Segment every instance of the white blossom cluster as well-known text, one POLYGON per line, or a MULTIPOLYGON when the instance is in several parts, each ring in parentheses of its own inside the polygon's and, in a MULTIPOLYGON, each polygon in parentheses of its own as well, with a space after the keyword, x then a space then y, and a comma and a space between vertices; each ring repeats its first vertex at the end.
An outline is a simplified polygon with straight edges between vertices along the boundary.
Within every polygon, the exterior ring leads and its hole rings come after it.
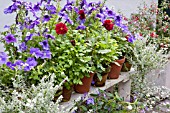
POLYGON ((26 88, 24 82, 24 81, 21 76, 17 76, 17 79, 14 80, 13 84, 15 88, 14 89, 10 98, 11 99, 7 99, 2 96, 0 98, 0 113, 69 113, 69 111, 66 111, 60 104, 59 106, 59 102, 61 102, 62 96, 59 97, 56 102, 52 101, 57 90, 59 90, 64 81, 59 85, 54 85, 54 75, 53 73, 50 77, 48 76, 43 77, 39 84, 37 86, 33 85, 29 88, 26 88), (23 89, 19 91, 17 89, 23 89))

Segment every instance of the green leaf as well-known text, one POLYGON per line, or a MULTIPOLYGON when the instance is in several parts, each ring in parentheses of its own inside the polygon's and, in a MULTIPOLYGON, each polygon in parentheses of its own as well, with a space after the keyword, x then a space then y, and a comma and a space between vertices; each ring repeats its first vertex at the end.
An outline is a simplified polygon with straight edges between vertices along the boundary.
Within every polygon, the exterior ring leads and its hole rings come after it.
POLYGON ((87 108, 84 106, 82 105, 79 107, 83 109, 83 111, 87 111, 87 108))
POLYGON ((68 60, 69 64, 72 65, 73 63, 73 61, 72 60, 68 60))
POLYGON ((104 50, 99 50, 98 53, 104 54, 109 53, 112 51, 110 49, 106 49, 104 50))
POLYGON ((97 74, 97 76, 101 82, 102 78, 101 74, 97 74))

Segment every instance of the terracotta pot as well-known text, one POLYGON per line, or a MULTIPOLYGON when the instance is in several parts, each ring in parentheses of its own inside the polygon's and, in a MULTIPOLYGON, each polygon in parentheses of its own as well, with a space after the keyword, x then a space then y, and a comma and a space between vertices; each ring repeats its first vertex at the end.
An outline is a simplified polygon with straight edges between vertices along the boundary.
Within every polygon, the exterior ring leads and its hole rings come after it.
POLYGON ((126 60, 123 65, 121 71, 123 72, 127 72, 131 70, 132 64, 131 64, 126 60))
POLYGON ((122 66, 125 61, 125 57, 122 59, 116 60, 117 64, 118 62, 120 66, 119 66, 114 63, 109 64, 111 65, 111 69, 108 75, 108 78, 111 79, 115 79, 119 78, 120 73, 122 66))
POLYGON ((102 80, 100 81, 96 74, 95 74, 93 78, 94 84, 93 85, 97 87, 101 87, 105 86, 105 83, 107 79, 108 75, 108 73, 103 73, 102 76, 102 80))
POLYGON ((68 89, 64 87, 63 86, 62 94, 63 98, 62 101, 65 102, 69 101, 71 97, 73 91, 73 87, 72 85, 70 89, 68 89))
POLYGON ((74 88, 75 92, 83 94, 84 93, 89 92, 92 80, 93 80, 94 73, 90 73, 90 77, 83 76, 85 77, 82 79, 82 83, 84 84, 80 85, 75 85, 74 88))

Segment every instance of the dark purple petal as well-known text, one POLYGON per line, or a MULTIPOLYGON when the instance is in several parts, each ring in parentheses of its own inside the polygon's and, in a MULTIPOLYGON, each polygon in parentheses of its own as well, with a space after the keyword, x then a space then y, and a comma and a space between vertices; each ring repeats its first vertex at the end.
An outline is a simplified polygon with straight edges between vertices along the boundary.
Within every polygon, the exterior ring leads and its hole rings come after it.
POLYGON ((16 38, 13 36, 15 35, 9 34, 5 37, 6 44, 7 42, 8 44, 11 43, 16 42, 16 38))
POLYGON ((82 2, 80 4, 80 8, 84 8, 82 7, 87 5, 87 1, 86 0, 82 0, 82 2))
POLYGON ((94 99, 92 98, 88 98, 86 101, 87 106, 88 105, 90 104, 94 105, 94 99))
POLYGON ((40 9, 40 4, 38 2, 35 6, 34 4, 33 10, 34 8, 34 11, 39 11, 40 9))
POLYGON ((31 23, 30 24, 27 28, 29 29, 33 29, 35 27, 35 23, 33 22, 31 23))
POLYGON ((128 33, 129 33, 128 26, 127 26, 123 24, 115 24, 117 25, 121 28, 123 32, 128 33))
POLYGON ((53 5, 46 5, 45 8, 46 6, 46 11, 47 9, 50 13, 51 14, 56 14, 56 7, 53 5))
POLYGON ((65 18, 66 22, 67 22, 72 25, 74 24, 72 20, 69 18, 65 18))
POLYGON ((50 20, 50 16, 49 15, 45 15, 44 17, 44 21, 46 21, 46 22, 50 20))
POLYGON ((122 17, 118 15, 119 16, 115 16, 115 23, 118 27, 119 26, 121 25, 122 17))
POLYGON ((32 40, 32 38, 33 34, 29 34, 28 32, 28 34, 25 38, 25 40, 26 42, 30 40, 32 40))
POLYGON ((8 57, 6 53, 4 52, 0 52, 0 65, 5 64, 6 64, 8 57))
POLYGON ((19 44, 19 50, 17 51, 22 52, 27 50, 27 46, 25 42, 23 42, 23 44, 22 42, 20 46, 19 44))
POLYGON ((4 14, 12 13, 17 10, 18 7, 14 2, 13 5, 9 6, 8 8, 4 9, 4 14))
POLYGON ((76 29, 77 30, 85 30, 86 28, 87 27, 83 25, 79 25, 76 29))
POLYGON ((24 69, 24 71, 30 71, 31 69, 31 67, 29 66, 25 66, 24 69))
POLYGON ((51 59, 51 54, 53 54, 49 51, 43 51, 43 56, 40 58, 44 59, 48 58, 46 59, 51 59))
POLYGON ((65 10, 70 11, 72 11, 73 7, 69 5, 67 6, 65 6, 65 10))
POLYGON ((30 54, 35 55, 36 58, 40 58, 44 55, 43 54, 40 50, 39 48, 32 48, 34 47, 30 48, 30 54))
POLYGON ((95 8, 91 8, 88 12, 87 14, 89 15, 95 10, 97 9, 95 8))
POLYGON ((133 35, 129 35, 128 40, 128 42, 132 43, 136 40, 134 36, 133 35))
POLYGON ((50 39, 55 39, 55 37, 49 34, 45 35, 45 36, 47 39, 52 38, 50 39))
POLYGON ((12 69, 13 70, 15 70, 15 66, 17 66, 11 62, 7 62, 6 65, 8 67, 12 69))
POLYGON ((107 13, 108 16, 111 17, 115 17, 115 13, 111 10, 108 10, 107 13))
POLYGON ((3 27, 9 29, 11 27, 7 25, 6 25, 3 27))
POLYGON ((32 57, 29 57, 26 62, 28 64, 30 65, 28 66, 32 66, 35 67, 37 65, 37 61, 32 57))
POLYGON ((45 50, 49 50, 48 40, 45 40, 39 43, 43 48, 45 50))
POLYGON ((77 14, 79 11, 80 10, 76 7, 74 7, 74 10, 77 14))
POLYGON ((19 68, 17 69, 22 70, 22 68, 24 64, 25 63, 21 60, 17 60, 15 63, 15 65, 19 68))

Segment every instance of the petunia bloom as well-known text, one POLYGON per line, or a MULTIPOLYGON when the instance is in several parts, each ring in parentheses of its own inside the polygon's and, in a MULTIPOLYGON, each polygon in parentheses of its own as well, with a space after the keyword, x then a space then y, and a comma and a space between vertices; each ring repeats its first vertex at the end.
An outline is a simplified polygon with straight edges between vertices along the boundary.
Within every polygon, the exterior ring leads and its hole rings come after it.
POLYGON ((36 58, 40 58, 44 55, 43 54, 40 50, 39 48, 35 48, 31 47, 30 50, 30 54, 34 55, 36 58))
POLYGON ((24 42, 19 45, 19 49, 18 52, 26 51, 27 50, 27 46, 25 42, 24 42))
POLYGON ((26 43, 27 41, 32 40, 32 38, 33 34, 29 33, 28 32, 25 38, 26 43))
POLYGON ((7 57, 8 57, 6 53, 4 52, 0 52, 0 65, 5 64, 7 61, 7 57))
POLYGON ((113 29, 114 25, 112 21, 112 20, 107 19, 107 20, 104 21, 103 26, 109 31, 113 29))
POLYGON ((51 59, 51 54, 52 54, 48 49, 47 51, 43 51, 42 54, 43 54, 42 59, 51 59))
POLYGON ((16 38, 11 34, 9 34, 5 37, 6 43, 8 43, 9 44, 13 42, 16 42, 16 38))
POLYGON ((94 99, 92 98, 88 98, 86 101, 86 103, 87 105, 92 104, 94 105, 94 99))
POLYGON ((15 66, 17 66, 11 62, 8 62, 6 63, 7 67, 12 68, 10 69, 15 70, 15 66))
POLYGON ((22 70, 22 68, 24 64, 25 63, 21 60, 17 60, 15 63, 15 65, 19 68, 17 69, 22 70))
POLYGON ((87 27, 83 25, 79 25, 76 29, 77 30, 85 30, 86 28, 87 27))
POLYGON ((29 57, 25 63, 24 71, 25 69, 25 71, 29 71, 37 65, 37 62, 34 58, 30 57, 29 57))
POLYGON ((68 29, 66 25, 64 23, 60 22, 61 23, 56 24, 56 28, 55 29, 57 34, 62 34, 62 35, 67 33, 68 29))
POLYGON ((49 50, 48 40, 45 40, 39 43, 43 48, 45 50, 49 50))
POLYGON ((43 22, 44 21, 46 21, 46 22, 50 20, 50 16, 49 15, 45 15, 44 18, 43 22))

